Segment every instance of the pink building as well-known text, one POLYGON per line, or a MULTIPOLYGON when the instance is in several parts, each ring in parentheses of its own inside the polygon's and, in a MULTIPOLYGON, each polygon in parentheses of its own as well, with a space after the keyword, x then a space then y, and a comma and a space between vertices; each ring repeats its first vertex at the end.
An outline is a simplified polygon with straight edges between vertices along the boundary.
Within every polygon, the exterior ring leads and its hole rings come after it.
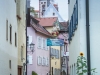
POLYGON ((39 21, 38 21, 31 16, 30 19, 31 17, 30 21, 31 19, 30 25, 31 26, 27 27, 27 36, 28 34, 27 39, 28 46, 27 49, 27 56, 28 60, 27 69, 27 75, 32 75, 32 71, 34 71, 39 75, 48 75, 50 71, 50 60, 49 62, 50 58, 50 55, 49 57, 50 53, 49 47, 46 46, 46 39, 51 37, 51 34, 47 31, 40 25, 39 26, 39 21), (34 45, 34 49, 33 54, 30 49, 30 45, 28 45, 32 43, 36 44, 34 45))

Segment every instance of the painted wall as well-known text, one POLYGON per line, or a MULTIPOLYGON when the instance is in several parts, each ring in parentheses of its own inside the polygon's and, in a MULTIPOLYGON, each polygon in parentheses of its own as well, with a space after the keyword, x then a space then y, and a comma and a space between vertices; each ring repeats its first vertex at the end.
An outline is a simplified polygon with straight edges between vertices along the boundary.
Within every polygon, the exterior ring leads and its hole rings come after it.
POLYGON ((52 33, 53 29, 53 27, 45 27, 48 31, 48 32, 52 33))
MULTIPOLYGON (((60 50, 60 46, 52 46, 50 47, 59 51, 59 59, 58 59, 54 57, 53 60, 51 57, 51 67, 53 67, 53 74, 55 75, 60 75, 61 65, 60 52, 61 54, 60 50), (57 71, 55 70, 58 69, 57 71), (58 74, 57 73, 58 71, 58 74)), ((51 70, 51 75, 52 75, 52 68, 51 70)))
POLYGON ((0 13, 0 18, 1 16, 0 21, 0 27, 1 25, 0 30, 0 36, 1 34, 0 39, 0 74, 3 75, 10 75, 10 74, 14 75, 18 75, 17 72, 17 66, 18 62, 17 64, 18 56, 18 49, 19 48, 15 47, 15 31, 17 34, 17 25, 16 10, 16 5, 15 0, 9 0, 11 1, 6 0, 2 0, 1 2, 0 0, 0 7, 1 7, 3 8, 0 8, 0 11, 3 11, 1 12, 0 13), (9 28, 11 23, 12 27, 12 44, 10 44, 10 35, 9 33, 10 29, 9 28), (8 40, 6 40, 6 20, 8 20, 8 40), (9 60, 11 60, 11 70, 9 67, 9 60))
POLYGON ((26 1, 25 0, 22 0, 20 1, 20 0, 17 0, 17 12, 19 12, 20 14, 17 13, 21 17, 21 20, 17 20, 17 23, 18 23, 18 64, 19 66, 23 66, 23 63, 25 63, 26 62, 26 31, 25 30, 26 29, 26 23, 25 24, 26 16, 25 15, 26 15, 26 11, 25 10, 26 7, 25 6, 26 5, 26 1), (23 47, 23 50, 22 53, 21 53, 21 46, 23 47), (18 9, 20 3, 20 9, 18 9), (23 57, 21 57, 22 55, 21 54, 23 54, 23 57), (23 59, 24 58, 24 59, 23 59), (23 59, 23 60, 22 59, 23 59))
POLYGON ((100 35, 98 35, 100 32, 100 24, 99 26, 100 22, 99 19, 100 21, 100 13, 99 15, 100 9, 97 8, 100 6, 99 3, 100 5, 100 1, 98 0, 95 2, 95 0, 91 0, 93 1, 90 1, 90 6, 89 4, 90 8, 90 43, 91 57, 91 68, 96 68, 96 72, 98 72, 98 73, 94 75, 99 75, 100 73, 100 67, 98 66, 100 61, 100 60, 96 59, 99 57, 100 57, 99 51, 100 53, 99 49, 100 51, 100 45, 99 41, 100 35), (92 5, 93 5, 93 6, 92 7, 92 5), (94 10, 96 11, 93 11, 94 10))
MULTIPOLYGON (((27 66, 28 70, 27 72, 28 74, 26 75, 31 75, 32 71, 36 71, 35 72, 39 74, 37 75, 47 75, 45 74, 49 73, 50 69, 50 61, 48 61, 48 66, 44 65, 41 64, 43 63, 39 64, 38 59, 39 55, 41 57, 46 57, 50 58, 49 55, 49 50, 44 49, 46 50, 39 48, 38 49, 38 44, 37 39, 39 35, 40 37, 45 39, 48 38, 48 37, 44 35, 37 32, 34 31, 36 30, 32 29, 34 28, 28 27, 28 32, 27 32, 29 37, 29 35, 32 36, 32 41, 35 45, 35 50, 34 48, 35 52, 34 50, 33 55, 30 51, 29 53, 30 49, 28 46, 28 55, 32 55, 32 64, 28 64, 28 68, 27 66)), ((39 44, 43 45, 42 42, 39 44)), ((49 58, 48 60, 50 60, 49 58)), ((40 61, 41 63, 41 60, 40 61)))
MULTIPOLYGON (((86 50, 87 52, 86 45, 86 21, 85 23, 86 18, 85 15, 86 17, 85 10, 86 10, 85 7, 85 0, 78 0, 78 26, 76 31, 75 32, 74 37, 73 35, 72 40, 69 46, 70 60, 69 65, 71 66, 75 63, 76 63, 77 56, 78 56, 81 51, 82 53, 83 51, 85 58, 87 54, 85 53, 87 53, 86 50)), ((89 9, 90 7, 89 12, 90 18, 89 16, 90 20, 90 49, 91 53, 90 51, 91 55, 91 68, 96 68, 96 72, 98 72, 98 73, 94 75, 98 75, 100 74, 99 69, 100 71, 100 67, 98 66, 100 61, 96 58, 100 57, 99 54, 99 48, 100 44, 99 41, 100 35, 97 34, 100 32, 99 28, 100 30, 100 24, 99 26, 100 20, 99 22, 100 16, 99 14, 100 10, 100 9, 98 9, 100 1, 98 0, 95 2, 95 0, 91 0, 90 2, 89 0, 89 9)), ((75 0, 74 1, 70 0, 69 9, 69 13, 72 13, 73 7, 74 2, 75 0)), ((69 14, 69 19, 70 21, 71 14, 69 14)))

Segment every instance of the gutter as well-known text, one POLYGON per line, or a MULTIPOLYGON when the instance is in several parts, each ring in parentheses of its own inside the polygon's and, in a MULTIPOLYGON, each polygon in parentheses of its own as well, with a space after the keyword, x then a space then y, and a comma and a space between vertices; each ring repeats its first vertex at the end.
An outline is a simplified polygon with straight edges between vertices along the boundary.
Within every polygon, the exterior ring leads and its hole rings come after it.
POLYGON ((89 28, 90 30, 89 26, 90 28, 89 21, 89 0, 86 0, 86 39, 87 51, 87 61, 88 71, 87 75, 91 75, 91 66, 90 53, 90 32, 89 28))

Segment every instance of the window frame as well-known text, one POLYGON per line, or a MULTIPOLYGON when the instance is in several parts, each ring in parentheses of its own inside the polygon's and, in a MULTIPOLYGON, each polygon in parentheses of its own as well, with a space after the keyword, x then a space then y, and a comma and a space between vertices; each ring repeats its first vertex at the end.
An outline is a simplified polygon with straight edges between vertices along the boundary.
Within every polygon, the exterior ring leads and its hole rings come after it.
POLYGON ((9 60, 9 67, 11 70, 11 60, 9 60))
POLYGON ((12 44, 12 25, 10 23, 10 44, 12 44))
POLYGON ((17 48, 17 33, 15 31, 15 45, 17 48))
POLYGON ((6 20, 6 39, 8 42, 8 20, 6 20))

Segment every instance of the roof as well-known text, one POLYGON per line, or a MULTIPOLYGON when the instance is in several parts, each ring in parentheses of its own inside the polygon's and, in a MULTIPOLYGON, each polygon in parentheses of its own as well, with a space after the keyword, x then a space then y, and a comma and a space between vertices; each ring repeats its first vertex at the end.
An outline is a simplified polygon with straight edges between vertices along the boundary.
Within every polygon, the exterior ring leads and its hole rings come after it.
POLYGON ((67 31, 68 27, 68 22, 60 22, 60 31, 67 31))
POLYGON ((58 18, 56 17, 47 17, 45 18, 36 18, 39 22, 39 24, 45 27, 48 26, 53 26, 54 22, 56 22, 58 18))
POLYGON ((52 37, 52 36, 45 28, 38 24, 35 24, 35 22, 33 22, 37 20, 32 18, 34 17, 31 16, 32 22, 30 22, 30 25, 38 32, 48 36, 52 37))

